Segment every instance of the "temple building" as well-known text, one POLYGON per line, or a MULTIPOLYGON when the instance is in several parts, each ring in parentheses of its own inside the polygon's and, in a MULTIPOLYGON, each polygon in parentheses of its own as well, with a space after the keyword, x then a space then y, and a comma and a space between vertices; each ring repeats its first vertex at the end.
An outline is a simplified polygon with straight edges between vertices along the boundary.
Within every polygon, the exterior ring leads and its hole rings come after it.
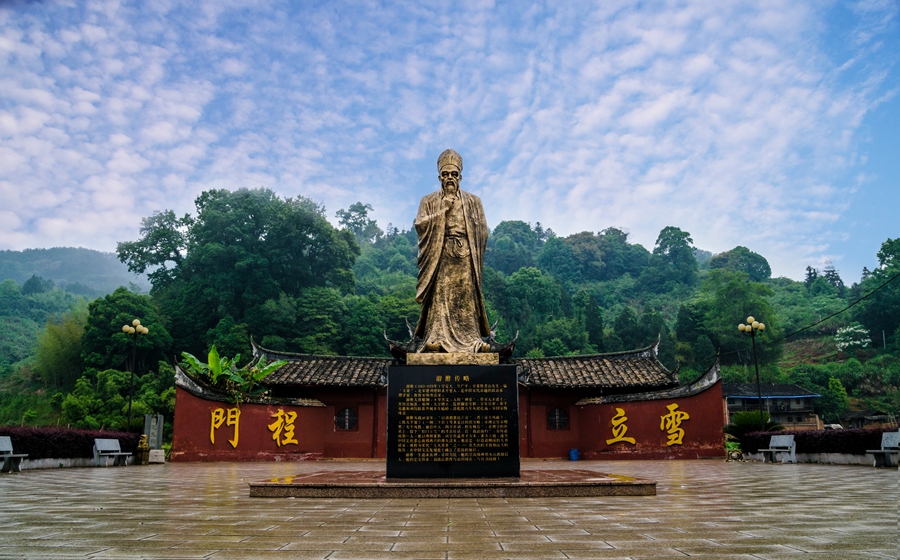
MULTIPOLYGON (((568 457, 575 448, 583 459, 676 458, 725 457, 722 427, 727 421, 717 362, 694 382, 679 385, 676 371, 669 371, 657 360, 658 344, 634 351, 580 356, 510 359, 517 366, 520 451, 522 458, 568 457)), ((263 397, 240 402, 177 368, 172 461, 228 460, 298 460, 332 458, 385 458, 387 445, 387 368, 401 363, 389 358, 326 356, 277 352, 252 344, 255 357, 289 362, 262 380, 268 391, 263 397)))

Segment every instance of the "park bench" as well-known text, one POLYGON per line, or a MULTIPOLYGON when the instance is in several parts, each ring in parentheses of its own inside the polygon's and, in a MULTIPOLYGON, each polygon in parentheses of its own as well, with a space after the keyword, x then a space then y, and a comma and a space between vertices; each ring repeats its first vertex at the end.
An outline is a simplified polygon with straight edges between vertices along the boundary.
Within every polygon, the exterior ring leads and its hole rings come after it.
POLYGON ((900 431, 896 432, 886 432, 882 434, 881 450, 867 450, 866 453, 874 454, 874 467, 883 466, 890 467, 894 466, 892 460, 892 456, 900 453, 900 431))
POLYGON ((796 445, 793 435, 776 435, 770 437, 769 448, 758 450, 763 454, 764 462, 775 462, 777 453, 781 453, 782 459, 782 464, 787 462, 796 463, 796 445))
POLYGON ((100 466, 102 457, 104 466, 109 466, 109 457, 114 458, 113 466, 125 466, 128 457, 131 456, 131 453, 122 452, 118 439, 95 439, 93 448, 94 462, 94 466, 100 466))
POLYGON ((29 454, 14 454, 10 436, 0 436, 0 459, 2 459, 2 467, 0 467, 0 472, 21 472, 20 463, 22 459, 27 457, 29 454))

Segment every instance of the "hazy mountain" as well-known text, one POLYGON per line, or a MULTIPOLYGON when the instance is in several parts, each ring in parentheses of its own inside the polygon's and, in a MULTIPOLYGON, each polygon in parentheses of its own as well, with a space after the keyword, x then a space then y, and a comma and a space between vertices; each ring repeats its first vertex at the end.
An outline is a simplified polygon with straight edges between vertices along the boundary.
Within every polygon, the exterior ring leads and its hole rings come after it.
POLYGON ((133 274, 119 261, 114 253, 108 253, 84 248, 57 247, 46 249, 27 249, 22 251, 0 250, 0 280, 11 279, 21 285, 34 275, 50 280, 57 286, 71 292, 91 297, 96 297, 110 293, 120 286, 129 287, 132 283, 142 291, 149 291, 151 286, 146 276, 133 274))

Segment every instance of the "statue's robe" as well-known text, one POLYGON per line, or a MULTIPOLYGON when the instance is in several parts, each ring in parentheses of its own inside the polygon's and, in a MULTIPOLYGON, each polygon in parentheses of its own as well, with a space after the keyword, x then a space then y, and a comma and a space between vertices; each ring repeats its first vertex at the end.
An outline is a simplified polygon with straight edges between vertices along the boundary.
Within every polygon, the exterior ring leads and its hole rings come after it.
POLYGON ((458 198, 451 210, 445 211, 442 190, 426 195, 421 201, 415 223, 418 239, 418 275, 416 300, 422 307, 415 335, 424 340, 423 351, 476 352, 481 350, 483 338, 490 336, 490 329, 484 306, 482 290, 482 272, 488 229, 481 201, 476 196, 459 189, 458 198))

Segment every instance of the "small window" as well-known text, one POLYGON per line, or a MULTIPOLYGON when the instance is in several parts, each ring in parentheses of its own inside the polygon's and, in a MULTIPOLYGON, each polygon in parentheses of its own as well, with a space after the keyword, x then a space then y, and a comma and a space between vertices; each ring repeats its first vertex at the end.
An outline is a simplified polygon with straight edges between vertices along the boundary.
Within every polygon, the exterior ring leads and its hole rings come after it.
POLYGON ((553 408, 548 413, 547 419, 548 421, 548 429, 553 430, 563 430, 567 428, 568 424, 568 414, 563 408, 553 408))
POLYGON ((356 427, 358 419, 357 413, 353 409, 347 408, 343 408, 336 414, 335 421, 336 425, 339 430, 352 430, 356 427))

